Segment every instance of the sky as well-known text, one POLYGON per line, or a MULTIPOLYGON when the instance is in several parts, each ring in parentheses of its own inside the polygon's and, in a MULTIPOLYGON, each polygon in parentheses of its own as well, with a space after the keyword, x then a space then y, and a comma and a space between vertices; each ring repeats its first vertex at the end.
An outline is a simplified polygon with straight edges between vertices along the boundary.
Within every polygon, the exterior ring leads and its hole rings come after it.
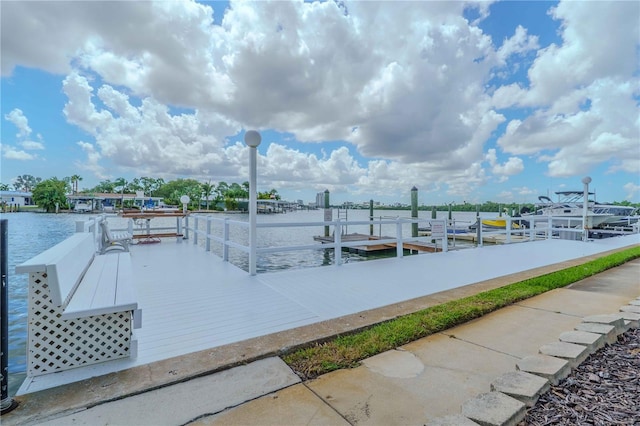
POLYGON ((16 176, 29 174, 42 179, 80 175, 79 189, 90 188, 107 179, 144 177, 237 183, 249 181, 249 150, 243 141, 245 131, 255 129, 262 135, 257 164, 258 191, 277 190, 284 200, 315 201, 315 193, 330 190, 332 203, 376 201, 409 203, 411 187, 418 187, 419 204, 480 203, 487 201, 526 203, 561 190, 583 190, 582 178, 590 175, 597 201, 640 201, 640 1, 481 2, 433 1, 282 1, 202 2, 168 1, 0 1, 1 37, 1 111, 0 182, 11 185, 16 176))

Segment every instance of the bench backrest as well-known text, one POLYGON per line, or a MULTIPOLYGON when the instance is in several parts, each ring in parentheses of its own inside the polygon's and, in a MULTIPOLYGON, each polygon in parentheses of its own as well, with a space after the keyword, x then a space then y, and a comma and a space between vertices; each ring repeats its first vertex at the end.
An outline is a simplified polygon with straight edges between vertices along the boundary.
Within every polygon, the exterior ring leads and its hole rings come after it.
POLYGON ((16 267, 16 272, 45 272, 52 302, 56 305, 64 308, 68 303, 70 299, 92 261, 95 254, 94 239, 92 233, 76 233, 60 243, 22 264, 16 267))

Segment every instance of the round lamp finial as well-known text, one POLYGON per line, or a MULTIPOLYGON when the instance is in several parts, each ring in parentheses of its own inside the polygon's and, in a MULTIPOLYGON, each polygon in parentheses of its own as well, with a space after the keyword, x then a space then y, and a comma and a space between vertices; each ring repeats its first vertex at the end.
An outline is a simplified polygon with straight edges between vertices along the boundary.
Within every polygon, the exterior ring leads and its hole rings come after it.
POLYGON ((261 137, 260 133, 254 130, 250 130, 245 133, 244 140, 247 146, 254 148, 256 148, 261 142, 261 137))
POLYGON ((180 200, 182 204, 188 204, 190 201, 190 197, 188 195, 184 195, 180 197, 180 200))
POLYGON ((583 184, 588 185, 592 181, 591 177, 587 176, 583 178, 582 181, 583 184))

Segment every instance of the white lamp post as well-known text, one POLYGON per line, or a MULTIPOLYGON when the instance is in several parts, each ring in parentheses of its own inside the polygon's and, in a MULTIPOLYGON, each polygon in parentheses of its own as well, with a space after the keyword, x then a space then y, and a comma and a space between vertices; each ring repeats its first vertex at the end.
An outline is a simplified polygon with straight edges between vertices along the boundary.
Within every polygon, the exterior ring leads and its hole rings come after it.
POLYGON ((581 180, 584 186, 583 216, 583 241, 587 241, 588 239, 587 212, 588 214, 588 196, 589 192, 588 188, 589 184, 592 180, 588 175, 581 180))
POLYGON ((185 213, 186 215, 187 210, 187 206, 190 201, 190 197, 187 195, 183 195, 180 197, 180 201, 183 205, 183 213, 185 213))
POLYGON ((256 179, 257 157, 257 148, 261 142, 261 136, 256 130, 250 130, 245 133, 244 140, 246 144, 250 149, 250 158, 249 213, 250 218, 249 239, 250 248, 249 259, 249 270, 251 276, 256 275, 256 249, 257 241, 256 237, 257 207, 257 187, 256 179))

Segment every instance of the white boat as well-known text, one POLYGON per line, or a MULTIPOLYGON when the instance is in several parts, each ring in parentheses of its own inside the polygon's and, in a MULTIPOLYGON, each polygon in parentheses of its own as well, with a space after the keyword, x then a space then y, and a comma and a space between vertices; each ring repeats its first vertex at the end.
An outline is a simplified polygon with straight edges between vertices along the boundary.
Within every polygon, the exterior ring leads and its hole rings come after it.
MULTIPOLYGON (((581 191, 560 191, 555 193, 558 197, 558 202, 553 202, 548 196, 542 196, 538 197, 540 202, 532 213, 525 210, 521 211, 521 217, 526 220, 528 217, 537 216, 548 216, 552 217, 552 225, 555 227, 566 227, 571 228, 582 227, 584 193, 581 191)), ((595 201, 588 200, 586 223, 586 227, 590 229, 602 226, 606 221, 614 218, 614 213, 594 211, 595 201)), ((594 195, 594 193, 589 193, 589 195, 594 195)))
POLYGON ((608 218, 605 222, 601 224, 601 227, 630 227, 640 220, 640 216, 638 213, 638 209, 632 206, 615 205, 595 203, 592 209, 594 213, 603 214, 611 214, 612 216, 608 218))
POLYGON ((92 207, 91 204, 84 202, 79 201, 75 203, 73 210, 76 213, 88 213, 92 211, 92 207))

